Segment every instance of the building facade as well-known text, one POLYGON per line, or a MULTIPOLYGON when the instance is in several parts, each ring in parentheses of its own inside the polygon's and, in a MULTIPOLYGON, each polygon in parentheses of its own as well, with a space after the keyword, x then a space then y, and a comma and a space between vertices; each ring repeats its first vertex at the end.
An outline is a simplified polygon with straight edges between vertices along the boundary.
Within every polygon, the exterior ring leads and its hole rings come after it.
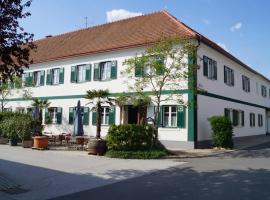
MULTIPOLYGON (((163 90, 164 95, 178 93, 182 95, 184 102, 192 101, 196 105, 189 107, 177 104, 173 99, 161 104, 161 119, 159 131, 159 140, 170 149, 194 148, 198 145, 208 142, 211 138, 211 130, 208 118, 215 115, 225 115, 231 118, 234 126, 234 133, 235 137, 265 134, 270 131, 270 114, 268 110, 270 106, 270 81, 241 62, 216 44, 182 23, 165 11, 155 13, 132 18, 90 28, 47 38, 36 42, 37 46, 37 52, 32 54, 34 63, 25 72, 22 79, 22 88, 14 89, 7 101, 6 109, 21 112, 31 112, 31 101, 23 98, 23 89, 30 90, 33 96, 42 99, 48 99, 51 103, 44 113, 45 132, 51 132, 55 134, 73 132, 73 119, 74 109, 79 99, 81 102, 85 135, 95 136, 95 112, 92 105, 84 98, 87 90, 96 89, 108 89, 112 97, 116 97, 128 90, 126 77, 120 73, 125 69, 124 61, 145 51, 148 45, 155 41, 161 36, 179 36, 188 37, 197 43, 197 60, 198 69, 195 74, 196 78, 196 86, 207 92, 194 95, 188 88, 182 88, 177 91, 163 90)), ((123 109, 118 106, 103 105, 101 137, 105 137, 110 124, 133 123, 138 123, 138 108, 126 104, 123 109), (125 112, 125 118, 121 117, 121 112, 125 112)), ((155 106, 152 102, 146 109, 146 118, 153 118, 155 106)))

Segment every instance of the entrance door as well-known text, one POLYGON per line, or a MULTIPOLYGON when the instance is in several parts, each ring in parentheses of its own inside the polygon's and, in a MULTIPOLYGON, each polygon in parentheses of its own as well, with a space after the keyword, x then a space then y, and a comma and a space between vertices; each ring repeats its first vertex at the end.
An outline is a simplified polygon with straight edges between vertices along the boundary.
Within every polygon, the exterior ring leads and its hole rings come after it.
POLYGON ((128 106, 128 124, 137 124, 138 122, 138 107, 130 106, 128 106))

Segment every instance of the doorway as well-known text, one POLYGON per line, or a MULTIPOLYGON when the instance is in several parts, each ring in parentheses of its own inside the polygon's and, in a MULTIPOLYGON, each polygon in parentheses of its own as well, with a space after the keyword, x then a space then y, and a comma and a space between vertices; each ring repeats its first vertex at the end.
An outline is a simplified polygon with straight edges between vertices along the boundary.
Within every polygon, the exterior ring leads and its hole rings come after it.
POLYGON ((138 122, 138 107, 132 106, 128 106, 128 124, 137 124, 138 122))

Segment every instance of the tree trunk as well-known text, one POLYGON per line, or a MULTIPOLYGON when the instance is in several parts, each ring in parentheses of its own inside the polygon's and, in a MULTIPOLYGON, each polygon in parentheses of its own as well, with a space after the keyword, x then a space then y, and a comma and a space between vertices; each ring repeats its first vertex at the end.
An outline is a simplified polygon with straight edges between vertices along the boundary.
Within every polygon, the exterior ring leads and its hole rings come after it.
POLYGON ((96 116, 96 127, 97 125, 96 130, 96 138, 100 138, 101 128, 101 116, 102 108, 100 103, 101 102, 97 103, 96 110, 97 115, 96 116))

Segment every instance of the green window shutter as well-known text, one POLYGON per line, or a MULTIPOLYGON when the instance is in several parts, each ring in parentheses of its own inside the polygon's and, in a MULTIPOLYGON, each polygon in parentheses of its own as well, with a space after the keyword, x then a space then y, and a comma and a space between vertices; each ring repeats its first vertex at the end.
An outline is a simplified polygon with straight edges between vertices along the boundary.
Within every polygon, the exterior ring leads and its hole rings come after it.
POLYGON ((95 110, 93 110, 92 113, 92 125, 96 125, 96 120, 97 114, 95 110))
POLYGON ((51 85, 52 83, 52 71, 53 70, 49 69, 47 71, 46 81, 46 85, 51 85))
POLYGON ((111 79, 117 79, 117 61, 115 60, 116 61, 112 61, 111 64, 111 79))
POLYGON ((17 77, 17 81, 16 79, 14 84, 15 86, 15 88, 19 88, 17 89, 22 88, 22 77, 17 77))
POLYGON ((114 124, 115 124, 115 108, 113 105, 111 108, 110 106, 109 117, 109 125, 114 124))
POLYGON ((232 85, 233 87, 234 85, 234 71, 232 69, 231 73, 232 85))
POLYGON ((249 118, 250 116, 250 127, 254 126, 253 125, 252 113, 251 112, 249 118))
MULTIPOLYGON (((158 120, 157 124, 158 122, 158 127, 163 127, 163 106, 160 106, 159 112, 158 115, 158 119, 157 122, 158 120)), ((157 110, 157 106, 154 106, 154 112, 158 111, 157 110)))
POLYGON ((29 72, 28 83, 29 88, 30 87, 33 86, 33 72, 29 72))
POLYGON ((95 63, 94 66, 94 81, 96 81, 100 80, 100 69, 99 65, 100 67, 99 63, 95 63))
POLYGON ((233 110, 233 126, 237 126, 238 124, 238 111, 237 110, 233 110))
POLYGON ((74 122, 74 107, 70 107, 69 110, 69 124, 73 124, 74 122))
POLYGON ((87 64, 86 67, 86 81, 91 81, 91 64, 87 64))
POLYGON ((244 118, 245 120, 244 115, 244 111, 241 111, 241 125, 244 126, 244 120, 245 122, 244 118))
POLYGON ((45 108, 45 123, 48 124, 50 123, 49 114, 48 108, 45 108))
POLYGON ((217 62, 215 61, 213 61, 213 64, 214 76, 213 78, 216 80, 217 80, 217 62))
POLYGON ((39 73, 41 73, 40 78, 40 85, 43 86, 45 81, 45 70, 43 70, 39 73))
POLYGON ((58 106, 56 116, 57 120, 57 124, 61 124, 62 122, 62 109, 63 108, 59 107, 58 106))
POLYGON ((60 68, 59 71, 59 84, 64 84, 64 68, 60 68))
POLYGON ((72 66, 71 69, 71 82, 73 83, 77 82, 77 67, 76 66, 72 66))
POLYGON ((180 128, 184 128, 186 127, 186 123, 185 123, 186 121, 185 106, 177 106, 177 127, 180 128))
POLYGON ((207 77, 208 77, 208 60, 206 56, 204 56, 203 59, 203 75, 207 77))
POLYGON ((89 125, 89 107, 84 107, 83 110, 83 124, 85 125, 89 125))

